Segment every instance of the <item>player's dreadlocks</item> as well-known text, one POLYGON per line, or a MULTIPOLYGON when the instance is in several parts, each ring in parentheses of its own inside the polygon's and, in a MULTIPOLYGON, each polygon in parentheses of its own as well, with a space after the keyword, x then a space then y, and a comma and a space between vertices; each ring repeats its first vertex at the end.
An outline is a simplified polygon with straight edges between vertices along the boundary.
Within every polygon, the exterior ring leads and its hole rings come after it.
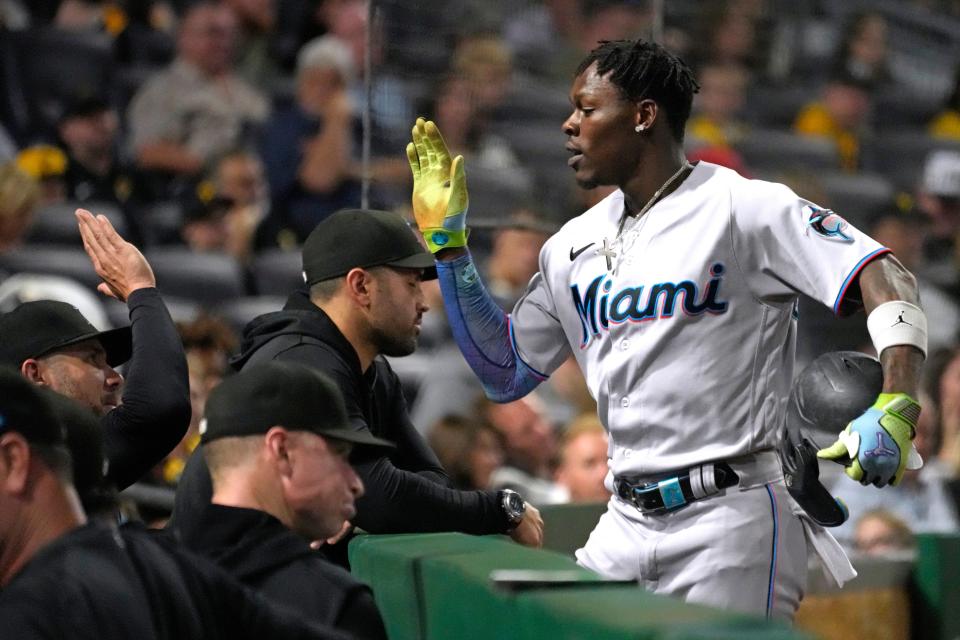
POLYGON ((626 98, 634 102, 648 97, 658 103, 666 112, 671 131, 675 139, 682 142, 686 123, 691 111, 693 95, 699 91, 699 86, 690 68, 680 59, 658 44, 637 39, 633 40, 603 41, 585 57, 578 67, 575 76, 578 76, 593 64, 597 63, 597 73, 601 76, 609 74, 609 80, 618 87, 626 98))

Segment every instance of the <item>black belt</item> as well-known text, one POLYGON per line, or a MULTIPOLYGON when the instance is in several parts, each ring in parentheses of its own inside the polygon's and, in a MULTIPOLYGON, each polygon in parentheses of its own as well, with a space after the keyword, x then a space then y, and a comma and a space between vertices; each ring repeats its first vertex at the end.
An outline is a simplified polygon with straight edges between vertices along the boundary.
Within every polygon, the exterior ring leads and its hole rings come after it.
POLYGON ((634 482, 629 478, 614 478, 614 486, 618 496, 644 513, 656 514, 679 509, 691 502, 714 495, 727 488, 737 485, 740 478, 726 462, 717 462, 697 466, 678 474, 669 474, 658 481, 634 482))

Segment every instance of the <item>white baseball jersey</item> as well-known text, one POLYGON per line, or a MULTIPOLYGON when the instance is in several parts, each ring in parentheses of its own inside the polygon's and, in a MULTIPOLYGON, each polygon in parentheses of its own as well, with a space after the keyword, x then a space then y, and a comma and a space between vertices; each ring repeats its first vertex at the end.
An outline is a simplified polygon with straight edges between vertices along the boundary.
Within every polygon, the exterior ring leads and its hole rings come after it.
POLYGON ((546 374, 554 370, 572 349, 598 406, 600 418, 611 434, 610 466, 614 475, 645 475, 686 468, 710 460, 731 458, 776 446, 792 378, 796 335, 796 302, 800 292, 840 311, 847 288, 865 264, 887 250, 836 215, 801 198, 784 185, 745 178, 728 169, 701 161, 682 184, 637 221, 629 218, 619 239, 618 228, 624 204, 620 190, 568 223, 545 244, 540 255, 540 270, 511 314, 516 352, 533 368, 546 374))

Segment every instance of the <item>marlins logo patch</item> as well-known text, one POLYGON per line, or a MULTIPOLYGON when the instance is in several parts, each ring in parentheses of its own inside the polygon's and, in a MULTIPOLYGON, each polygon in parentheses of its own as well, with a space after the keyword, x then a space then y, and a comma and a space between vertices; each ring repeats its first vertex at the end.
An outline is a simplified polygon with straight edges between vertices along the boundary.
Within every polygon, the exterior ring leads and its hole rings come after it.
POLYGON ((841 217, 828 209, 822 209, 809 205, 803 209, 808 216, 807 223, 808 227, 818 234, 828 239, 848 243, 853 242, 852 236, 847 233, 848 223, 841 217))

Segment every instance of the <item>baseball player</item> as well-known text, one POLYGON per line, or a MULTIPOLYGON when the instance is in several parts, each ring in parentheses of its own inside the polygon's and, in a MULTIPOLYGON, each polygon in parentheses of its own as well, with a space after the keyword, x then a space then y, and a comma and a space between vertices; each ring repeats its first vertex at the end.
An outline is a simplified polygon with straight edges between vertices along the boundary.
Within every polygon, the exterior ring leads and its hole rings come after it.
POLYGON ((638 40, 602 43, 581 62, 570 92, 573 112, 562 125, 576 178, 580 186, 616 185, 619 190, 565 225, 541 250, 539 271, 509 317, 498 310, 484 290, 466 246, 467 194, 462 156, 452 159, 435 124, 418 119, 407 153, 414 175, 413 208, 421 232, 436 258, 445 304, 458 344, 491 398, 504 402, 523 396, 542 381, 572 352, 581 367, 610 437, 608 486, 614 495, 585 546, 576 553, 579 564, 614 578, 639 580, 648 589, 703 604, 791 619, 805 589, 808 544, 815 548, 839 583, 855 574, 834 540, 789 497, 776 453, 793 372, 798 296, 805 293, 845 315, 863 306, 884 373, 884 389, 870 409, 847 425, 836 443, 818 455, 843 463, 851 479, 880 486, 899 481, 906 463, 919 406, 913 399, 926 346, 925 324, 913 278, 887 250, 831 212, 803 199, 783 185, 748 179, 712 163, 687 164, 683 151, 683 130, 698 86, 688 66, 658 45, 638 40))

